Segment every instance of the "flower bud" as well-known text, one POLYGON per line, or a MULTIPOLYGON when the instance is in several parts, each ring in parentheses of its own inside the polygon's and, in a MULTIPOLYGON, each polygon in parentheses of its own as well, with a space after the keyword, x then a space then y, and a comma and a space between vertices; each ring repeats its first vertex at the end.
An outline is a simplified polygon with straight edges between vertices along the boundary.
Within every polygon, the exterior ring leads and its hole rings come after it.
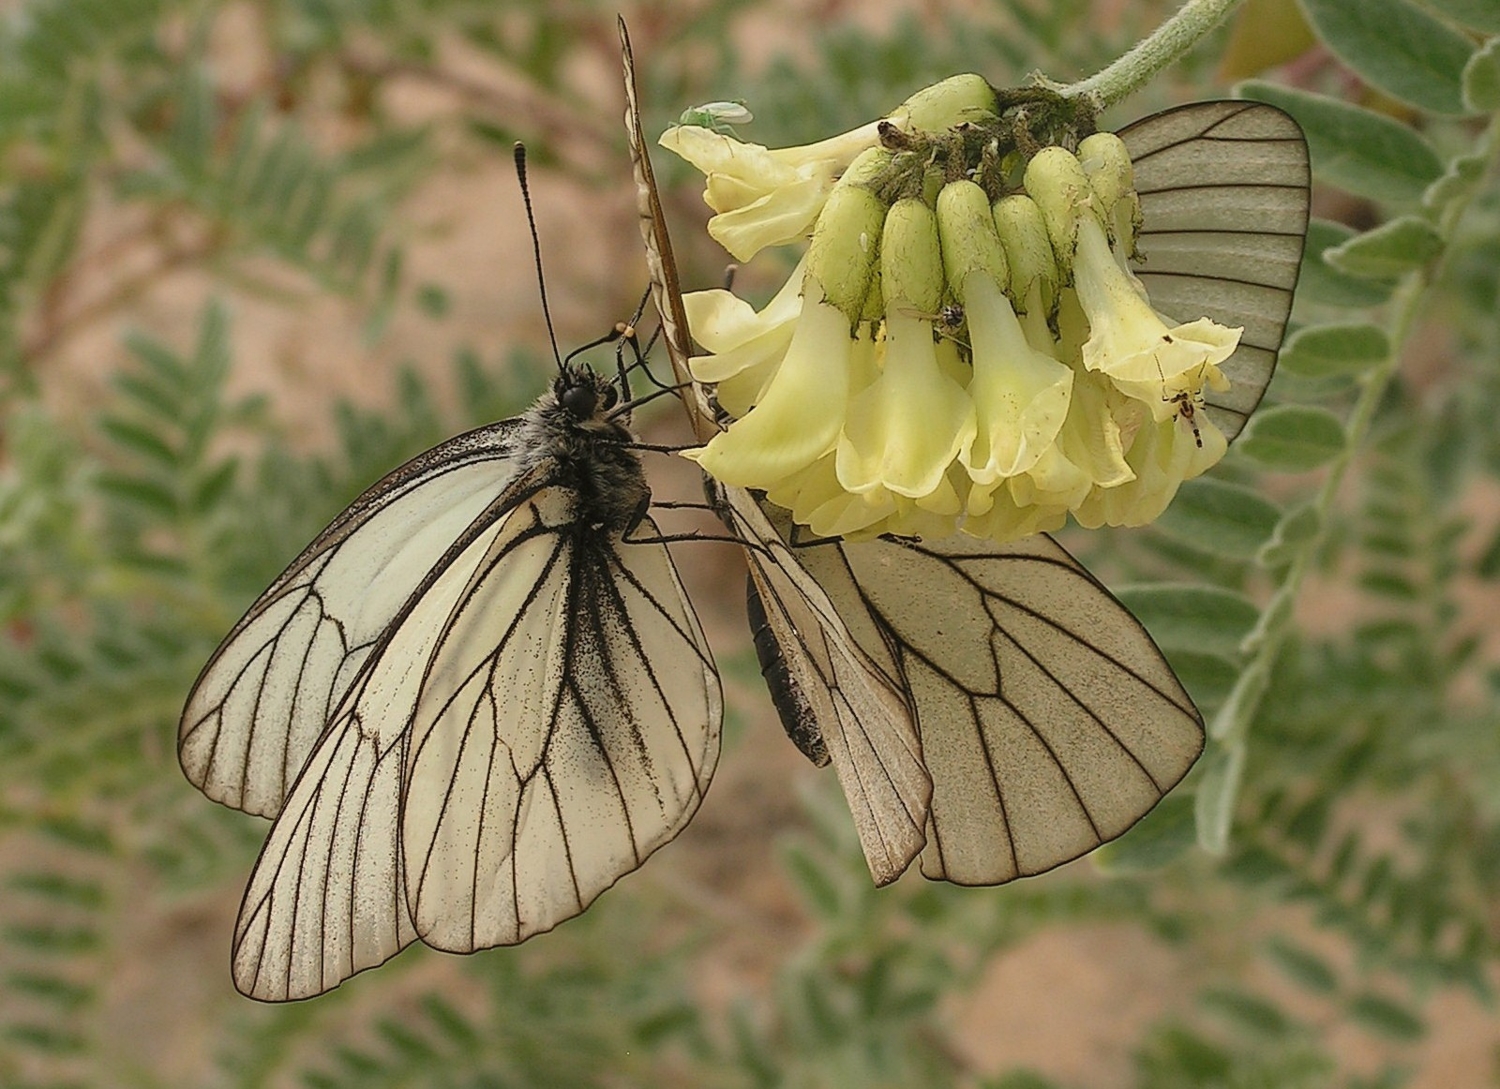
POLYGON ((932 209, 919 199, 906 198, 896 202, 886 215, 881 240, 881 281, 888 314, 898 301, 923 313, 934 313, 940 308, 944 286, 942 257, 936 217, 932 209))
POLYGON ((960 302, 968 305, 964 295, 966 278, 972 273, 982 273, 996 284, 1005 285, 1008 278, 1006 258, 996 231, 988 198, 981 187, 971 181, 961 180, 946 185, 938 195, 936 213, 944 268, 948 283, 960 302))
POLYGON ((1103 209, 1107 212, 1113 208, 1116 202, 1129 196, 1134 192, 1133 171, 1127 150, 1122 140, 1114 133, 1098 132, 1080 142, 1077 157, 1094 193, 1099 197, 1103 209))
POLYGON ((1110 237, 1122 255, 1133 253, 1135 237, 1141 222, 1140 202, 1134 190, 1133 169, 1124 143, 1116 134, 1101 132, 1089 136, 1079 144, 1079 159, 1107 223, 1110 237))
POLYGON ((1034 200, 1022 193, 1001 198, 992 208, 993 220, 1005 253, 1009 270, 1008 292, 1018 312, 1029 315, 1037 305, 1049 310, 1054 304, 1059 277, 1058 267, 1041 210, 1034 200))
POLYGON ((918 91, 888 116, 889 120, 908 132, 940 133, 959 124, 995 112, 996 99, 994 90, 983 77, 975 74, 960 74, 918 91))
POLYGON ((1072 263, 1080 215, 1091 214, 1092 190, 1081 165, 1075 156, 1060 147, 1047 147, 1038 152, 1027 166, 1025 174, 1025 189, 1041 211, 1054 252, 1065 281, 1071 281, 1072 263))
POLYGON ((872 148, 859 156, 832 190, 817 220, 808 256, 808 276, 817 283, 826 302, 844 313, 852 325, 860 319, 877 261, 886 206, 864 183, 890 160, 889 153, 872 148))

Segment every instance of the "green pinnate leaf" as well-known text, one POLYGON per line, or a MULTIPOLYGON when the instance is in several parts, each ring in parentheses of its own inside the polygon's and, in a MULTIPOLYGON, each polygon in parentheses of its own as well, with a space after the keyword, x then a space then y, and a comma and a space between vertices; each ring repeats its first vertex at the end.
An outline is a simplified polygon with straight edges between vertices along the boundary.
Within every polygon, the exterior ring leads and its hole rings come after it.
POLYGON ((1262 410, 1253 416, 1246 431, 1238 440, 1237 449, 1267 467, 1290 472, 1306 471, 1322 466, 1344 452, 1346 441, 1342 425, 1335 415, 1323 408, 1298 405, 1282 405, 1262 410))
POLYGON ((1272 938, 1265 947, 1267 955, 1285 975, 1309 991, 1322 995, 1331 995, 1338 989, 1337 975, 1324 959, 1301 946, 1282 938, 1272 938))
POLYGON ((1255 490, 1209 477, 1202 477, 1184 483, 1172 503, 1156 523, 1159 528, 1172 536, 1205 552, 1233 559, 1251 559, 1270 537, 1281 516, 1280 510, 1255 490))
MULTIPOLYGON (((1297 301, 1338 307, 1363 309, 1381 304, 1389 298, 1394 288, 1394 281, 1381 282, 1362 277, 1355 277, 1335 268, 1325 260, 1325 252, 1357 236, 1355 230, 1340 223, 1314 218, 1310 221, 1304 245, 1304 256, 1297 288, 1297 301)), ((1433 187, 1443 184, 1441 178, 1433 187)))
POLYGON ((1371 323, 1350 322, 1303 327, 1290 337, 1282 349, 1279 359, 1280 366, 1302 376, 1316 378, 1361 372, 1387 359, 1391 351, 1390 341, 1383 329, 1371 323))
POLYGON ((1496 36, 1473 54, 1465 68, 1462 77, 1462 94, 1465 105, 1473 112, 1486 113, 1500 110, 1500 36, 1496 36))
POLYGON ((1193 584, 1165 584, 1122 588, 1116 595, 1146 627, 1163 650, 1177 649, 1233 656, 1244 638, 1254 627, 1260 615, 1257 605, 1239 593, 1219 587, 1193 584))
POLYGON ((1426 220, 1415 216, 1402 216, 1357 236, 1327 251, 1324 255, 1329 264, 1350 275, 1377 278, 1392 278, 1419 267, 1436 257, 1443 249, 1443 238, 1426 220))
POLYGON ((1426 1026, 1421 1017, 1406 1006, 1390 998, 1370 992, 1366 992, 1353 997, 1347 1007, 1350 1017, 1376 1034, 1401 1042, 1413 1042, 1425 1035, 1426 1026))
POLYGON ((1211 743, 1200 762, 1201 773, 1195 801, 1195 822, 1199 846, 1210 854, 1221 856, 1228 850, 1234 812, 1243 771, 1245 751, 1243 741, 1225 745, 1211 743))
POLYGON ((1500 6, 1492 0, 1422 0, 1423 5, 1477 31, 1491 33, 1500 33, 1500 6))
POLYGON ((1481 150, 1468 155, 1459 155, 1450 160, 1444 174, 1430 185, 1423 195, 1423 206, 1434 211, 1439 211, 1456 200, 1464 199, 1477 188, 1483 178, 1489 162, 1489 155, 1481 150))

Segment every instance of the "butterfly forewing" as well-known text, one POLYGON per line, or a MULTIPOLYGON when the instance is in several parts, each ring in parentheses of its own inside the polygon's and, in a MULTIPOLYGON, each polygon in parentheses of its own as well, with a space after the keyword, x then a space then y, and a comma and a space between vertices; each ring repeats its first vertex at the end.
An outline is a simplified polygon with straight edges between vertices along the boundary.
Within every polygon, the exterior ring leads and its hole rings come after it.
POLYGON ((718 430, 712 410, 701 386, 691 380, 688 364, 692 348, 675 260, 643 130, 639 106, 639 93, 628 32, 621 16, 618 21, 621 44, 626 102, 625 122, 634 176, 637 186, 637 202, 653 299, 661 324, 676 382, 682 386, 679 395, 697 437, 704 442, 718 430))
POLYGON ((267 1000, 295 999, 320 993, 359 971, 382 962, 416 938, 407 902, 400 838, 406 745, 429 667, 441 650, 445 623, 497 537, 503 533, 518 501, 536 488, 534 472, 514 481, 430 563, 422 582, 387 626, 296 782, 262 850, 243 900, 233 948, 234 979, 243 994, 267 1000))
POLYGON ((459 436, 408 462, 367 490, 299 555, 230 632, 198 678, 188 698, 179 729, 179 757, 187 777, 211 799, 247 812, 274 818, 339 701, 347 693, 372 647, 445 549, 478 517, 518 471, 513 446, 517 421, 506 421, 459 436))
POLYGON ((1137 243, 1140 259, 1132 265, 1158 311, 1180 322, 1203 316, 1244 331, 1238 349, 1221 367, 1231 384, 1226 392, 1207 391, 1203 410, 1231 441, 1241 431, 1269 384, 1289 316, 1299 271, 1310 206, 1310 172, 1306 143, 1296 122, 1277 108, 1259 103, 1226 101, 1191 104, 1148 117, 1119 131, 1131 155, 1142 212, 1142 228, 1137 243))

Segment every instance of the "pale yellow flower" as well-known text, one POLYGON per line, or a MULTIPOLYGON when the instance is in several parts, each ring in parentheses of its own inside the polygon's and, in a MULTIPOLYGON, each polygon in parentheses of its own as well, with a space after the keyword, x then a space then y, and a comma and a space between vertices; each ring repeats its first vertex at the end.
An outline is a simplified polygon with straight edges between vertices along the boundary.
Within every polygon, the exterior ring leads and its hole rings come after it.
POLYGON ((816 283, 809 278, 802 309, 786 352, 754 408, 700 450, 686 452, 709 474, 729 485, 765 488, 810 464, 833 449, 843 424, 848 392, 850 357, 854 343, 847 319, 841 311, 823 301, 816 283))
POLYGON ((1083 216, 1079 221, 1074 266, 1074 284, 1079 302, 1089 322, 1090 335, 1081 348, 1084 366, 1108 375, 1120 390, 1153 406, 1153 415, 1158 421, 1176 413, 1167 402, 1178 393, 1199 394, 1205 382, 1216 387, 1224 380, 1217 366, 1235 351, 1243 329, 1223 326, 1205 317, 1169 328, 1116 263, 1104 230, 1092 216, 1083 216))
POLYGON ((709 234, 738 260, 747 261, 763 248, 795 241, 808 235, 836 180, 860 152, 878 145, 878 121, 811 145, 773 150, 702 127, 687 125, 670 127, 658 141, 706 174, 705 202, 717 213, 708 224, 709 234))
MULTIPOLYGON (((1026 192, 991 202, 984 187, 939 157, 976 146, 973 128, 925 142, 893 140, 859 150, 822 195, 806 262, 759 313, 724 291, 688 296, 689 321, 707 353, 690 361, 694 377, 716 386, 718 403, 737 419, 692 457, 727 484, 758 488, 817 536, 858 538, 884 533, 939 537, 960 531, 1002 542, 1058 528, 1072 515, 1082 525, 1138 525, 1157 518, 1184 480, 1200 474, 1222 457, 1226 439, 1200 409, 1204 389, 1228 388, 1219 366, 1236 349, 1240 332, 1202 317, 1176 325, 1158 316, 1127 264, 1140 214, 1124 144, 1107 134, 1083 142, 1085 161, 1057 146, 1038 151, 1025 171, 1026 192)), ((722 214, 754 206, 760 231, 777 222, 743 174, 711 173, 709 195, 722 214)), ((827 159, 816 144, 793 163, 759 148, 765 177, 827 159)), ((993 174, 984 178, 991 192, 1007 183, 993 174)))
MULTIPOLYGON (((658 142, 691 163, 706 175, 704 200, 717 214, 709 221, 708 232, 740 261, 750 260, 761 248, 794 242, 809 233, 836 181, 862 152, 879 146, 881 121, 874 121, 845 133, 808 145, 776 149, 744 142, 709 127, 682 125, 670 127, 658 142)), ((959 75, 917 92, 884 120, 902 132, 941 132, 965 121, 985 116, 994 109, 995 97, 987 82, 977 75, 959 75)))
POLYGON ((921 316, 936 309, 942 285, 942 263, 936 216, 919 198, 898 201, 887 216, 881 243, 881 285, 886 307, 883 363, 876 381, 851 399, 837 450, 838 479, 849 491, 862 494, 880 489, 915 500, 929 510, 958 505, 941 486, 950 463, 967 452, 976 432, 976 409, 965 391, 940 364, 930 318, 921 316))
POLYGON ((1183 481, 1197 476, 1221 459, 1228 445, 1221 431, 1206 419, 1197 420, 1198 436, 1183 422, 1174 417, 1149 422, 1137 431, 1126 458, 1135 475, 1133 479, 1115 488, 1095 490, 1074 512, 1076 520, 1088 529, 1102 525, 1135 526, 1151 523, 1166 509, 1183 481))
POLYGON ((803 306, 802 287, 807 262, 805 256, 773 299, 760 312, 728 291, 720 289, 684 294, 683 299, 687 320, 695 340, 711 354, 696 356, 690 361, 690 371, 697 381, 716 384, 717 402, 735 417, 742 417, 758 401, 786 353, 803 306))

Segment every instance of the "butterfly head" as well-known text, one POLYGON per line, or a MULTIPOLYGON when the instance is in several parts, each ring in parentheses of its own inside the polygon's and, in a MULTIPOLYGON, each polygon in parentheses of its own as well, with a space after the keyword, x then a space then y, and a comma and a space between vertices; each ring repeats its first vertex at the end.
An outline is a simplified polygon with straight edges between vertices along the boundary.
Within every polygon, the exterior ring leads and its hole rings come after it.
POLYGON ((614 383, 585 366, 565 364, 553 380, 551 391, 557 408, 572 427, 588 431, 619 435, 623 440, 630 437, 625 425, 629 415, 615 412, 620 400, 620 392, 614 383))

